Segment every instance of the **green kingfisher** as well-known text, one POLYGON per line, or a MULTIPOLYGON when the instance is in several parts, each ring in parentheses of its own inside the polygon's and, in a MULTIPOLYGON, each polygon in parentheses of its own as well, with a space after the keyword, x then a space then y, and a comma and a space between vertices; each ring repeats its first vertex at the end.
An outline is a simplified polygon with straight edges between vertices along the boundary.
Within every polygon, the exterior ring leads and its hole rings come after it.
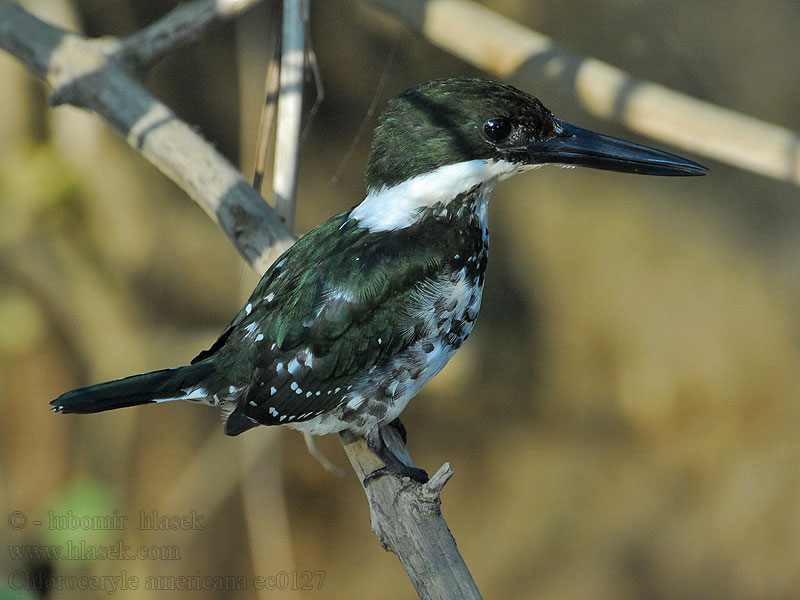
POLYGON ((548 164, 589 167, 636 174, 677 176, 704 175, 705 166, 665 152, 582 129, 556 118, 538 99, 505 83, 471 78, 444 78, 424 83, 392 99, 375 132, 365 176, 367 195, 360 204, 335 216, 305 234, 268 269, 246 303, 208 351, 201 352, 190 365, 133 376, 69 391, 50 403, 58 413, 90 413, 149 403, 188 400, 222 408, 226 434, 234 436, 259 425, 281 425, 318 435, 347 430, 366 437, 369 448, 387 465, 366 479, 390 473, 425 482, 425 471, 404 465, 385 445, 380 428, 395 421, 414 395, 441 370, 469 336, 479 311, 489 248, 487 204, 495 184, 515 174, 548 164))

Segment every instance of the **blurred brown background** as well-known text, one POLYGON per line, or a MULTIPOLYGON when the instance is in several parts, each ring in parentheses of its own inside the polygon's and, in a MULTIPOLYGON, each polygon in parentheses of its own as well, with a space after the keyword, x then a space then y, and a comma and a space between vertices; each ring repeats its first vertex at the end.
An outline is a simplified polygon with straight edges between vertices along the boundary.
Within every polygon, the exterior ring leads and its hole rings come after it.
MULTIPOLYGON (((404 413, 414 460, 430 472, 449 459, 457 472, 443 494, 445 515, 480 589, 487 598, 624 600, 670 598, 783 599, 800 598, 800 322, 800 208, 797 188, 694 157, 712 167, 709 177, 688 180, 635 177, 597 171, 546 169, 505 182, 492 196, 492 251, 480 321, 467 345, 404 413)), ((50 573, 66 583, 83 574, 129 578, 93 592, 53 590, 49 597, 412 598, 416 594, 395 557, 381 550, 369 527, 367 504, 334 435, 317 440, 321 449, 349 474, 343 480, 322 470, 296 432, 261 428, 235 439, 224 436, 217 411, 181 402, 81 417, 49 414, 47 401, 72 387, 187 362, 213 341, 258 281, 222 233, 192 202, 94 117, 69 107, 47 109, 45 88, 4 53, 0 59, 0 410, 0 598, 35 598, 24 578, 50 573), (16 545, 75 547, 90 549, 121 544, 147 553, 136 560, 48 560, 14 555, 16 545), (144 589, 148 576, 175 583, 180 576, 244 583, 246 590, 152 591, 144 589), (50 516, 128 516, 122 530, 53 527, 50 516), (139 514, 196 515, 200 529, 146 531, 140 527, 139 514), (324 572, 321 589, 256 591, 255 578, 293 588, 324 572)), ((789 1, 668 2, 491 0, 485 4, 575 50, 702 99, 798 130, 800 69, 797 35, 800 5, 789 1)), ((376 93, 379 112, 389 97, 428 78, 480 73, 405 31, 402 26, 356 0, 324 0, 312 5, 312 33, 327 93, 302 149, 297 231, 301 233, 360 200, 370 132, 359 139, 349 160, 342 162, 376 93)), ((266 57, 268 5, 168 57, 149 75, 148 86, 250 175, 266 57)), ((164 14, 176 3, 159 0, 38 0, 24 4, 52 22, 93 35, 127 35, 164 14)), ((561 118, 590 128, 660 146, 579 112, 564 96, 541 98, 561 118)))

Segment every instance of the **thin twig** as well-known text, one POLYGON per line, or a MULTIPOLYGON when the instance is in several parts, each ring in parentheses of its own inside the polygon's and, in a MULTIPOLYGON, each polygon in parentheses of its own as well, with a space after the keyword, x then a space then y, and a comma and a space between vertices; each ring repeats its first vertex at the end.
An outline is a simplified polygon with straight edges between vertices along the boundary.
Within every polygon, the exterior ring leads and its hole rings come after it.
POLYGON ((125 39, 122 50, 128 57, 136 62, 138 69, 148 69, 163 56, 181 46, 192 42, 201 37, 209 27, 220 21, 235 18, 263 0, 200 0, 179 5, 164 17, 147 27, 125 39))
POLYGON ((302 96, 304 79, 305 43, 302 0, 284 0, 283 9, 282 46, 275 153, 273 176, 274 207, 290 231, 293 227, 296 201, 297 167, 302 116, 302 96))
POLYGON ((261 193, 270 148, 273 136, 273 131, 278 95, 281 49, 281 17, 280 4, 276 2, 271 21, 271 44, 270 59, 265 80, 265 98, 261 111, 254 169, 253 186, 257 192, 261 193))
POLYGON ((300 144, 302 145, 311 129, 313 123, 317 113, 325 97, 324 85, 322 79, 322 75, 313 45, 313 41, 309 33, 308 18, 306 18, 306 63, 313 79, 315 88, 315 98, 308 112, 305 124, 300 137, 300 144))
POLYGON ((308 451, 322 466, 325 470, 340 477, 345 477, 345 472, 336 466, 317 448, 314 437, 310 432, 303 432, 303 437, 308 451))
POLYGON ((375 113, 378 101, 380 97, 388 75, 390 66, 394 58, 397 47, 397 39, 392 44, 389 52, 384 62, 379 80, 376 86, 369 106, 360 124, 356 134, 338 165, 331 179, 331 184, 336 184, 339 178, 350 160, 375 113))

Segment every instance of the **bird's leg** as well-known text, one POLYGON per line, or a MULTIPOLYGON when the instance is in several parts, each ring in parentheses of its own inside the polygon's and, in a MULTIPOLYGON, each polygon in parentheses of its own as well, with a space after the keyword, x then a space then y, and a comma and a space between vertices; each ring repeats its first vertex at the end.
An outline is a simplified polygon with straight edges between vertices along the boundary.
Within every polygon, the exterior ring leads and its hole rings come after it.
POLYGON ((424 483, 428 481, 428 474, 422 469, 409 466, 404 463, 388 448, 382 435, 380 427, 375 427, 367 434, 366 439, 368 448, 383 462, 385 466, 374 471, 366 476, 363 481, 365 486, 375 479, 387 475, 394 475, 400 477, 407 477, 420 483, 424 483))
POLYGON ((407 444, 407 431, 405 426, 402 422, 399 417, 398 417, 391 421, 388 425, 394 428, 398 433, 401 437, 404 444, 407 444))

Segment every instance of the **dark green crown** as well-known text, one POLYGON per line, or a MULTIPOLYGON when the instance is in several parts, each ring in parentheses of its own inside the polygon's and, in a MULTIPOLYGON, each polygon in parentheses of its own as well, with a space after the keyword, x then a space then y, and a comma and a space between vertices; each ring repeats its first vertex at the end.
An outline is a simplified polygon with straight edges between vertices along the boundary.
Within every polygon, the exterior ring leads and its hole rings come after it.
POLYGON ((510 158, 500 152, 504 148, 524 146, 531 141, 551 138, 556 134, 551 113, 538 99, 505 83, 473 78, 448 78, 430 81, 403 93, 391 101, 376 130, 366 174, 366 185, 369 190, 394 185, 412 177, 423 174, 442 166, 475 159, 510 158), (513 125, 513 133, 499 142, 494 141, 486 134, 485 125, 489 120, 503 118, 513 125))

